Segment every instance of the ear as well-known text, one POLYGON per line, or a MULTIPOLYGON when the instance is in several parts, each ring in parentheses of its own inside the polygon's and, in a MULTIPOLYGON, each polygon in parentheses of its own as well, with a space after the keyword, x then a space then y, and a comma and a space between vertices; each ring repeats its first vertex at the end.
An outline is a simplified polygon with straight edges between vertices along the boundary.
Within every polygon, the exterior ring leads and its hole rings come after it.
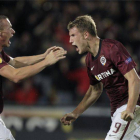
POLYGON ((87 32, 88 31, 84 32, 84 37, 86 40, 89 36, 89 33, 87 32))

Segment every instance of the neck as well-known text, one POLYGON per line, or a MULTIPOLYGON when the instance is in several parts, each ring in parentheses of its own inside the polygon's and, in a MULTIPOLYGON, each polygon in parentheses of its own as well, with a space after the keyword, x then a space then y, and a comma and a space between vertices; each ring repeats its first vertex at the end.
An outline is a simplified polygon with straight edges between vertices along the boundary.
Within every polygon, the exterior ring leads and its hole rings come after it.
POLYGON ((94 57, 98 54, 99 48, 100 38, 98 37, 94 37, 89 41, 88 42, 89 50, 88 50, 94 57))

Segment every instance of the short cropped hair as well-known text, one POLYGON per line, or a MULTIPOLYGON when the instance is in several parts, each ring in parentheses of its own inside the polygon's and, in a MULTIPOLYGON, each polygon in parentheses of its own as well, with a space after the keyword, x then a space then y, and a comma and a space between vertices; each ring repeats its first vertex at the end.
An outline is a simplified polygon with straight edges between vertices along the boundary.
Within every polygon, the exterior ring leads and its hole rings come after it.
POLYGON ((3 30, 4 27, 2 22, 4 18, 5 19, 9 18, 3 15, 0 15, 0 30, 3 30))
POLYGON ((97 36, 97 32, 96 25, 94 21, 91 16, 87 15, 83 15, 85 16, 79 16, 73 21, 69 22, 68 26, 67 27, 68 31, 69 30, 74 27, 77 27, 80 32, 83 33, 84 31, 88 31, 92 36, 97 36))

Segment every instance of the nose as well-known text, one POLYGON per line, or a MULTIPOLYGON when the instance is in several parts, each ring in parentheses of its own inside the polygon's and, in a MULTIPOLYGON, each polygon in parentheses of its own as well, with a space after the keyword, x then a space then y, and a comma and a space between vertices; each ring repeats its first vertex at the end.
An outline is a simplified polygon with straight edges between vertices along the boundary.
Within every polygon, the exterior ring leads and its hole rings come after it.
POLYGON ((13 28, 12 30, 12 34, 15 34, 15 30, 13 28))

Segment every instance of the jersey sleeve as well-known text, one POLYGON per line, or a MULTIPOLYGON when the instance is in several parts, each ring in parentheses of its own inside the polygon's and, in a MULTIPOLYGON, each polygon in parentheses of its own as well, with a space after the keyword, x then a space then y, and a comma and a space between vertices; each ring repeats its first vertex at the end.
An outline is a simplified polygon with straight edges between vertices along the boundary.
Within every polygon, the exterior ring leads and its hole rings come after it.
POLYGON ((4 61, 8 63, 10 60, 10 56, 8 55, 2 50, 1 54, 4 61))
POLYGON ((111 60, 121 73, 124 75, 128 72, 134 68, 135 68, 136 64, 132 58, 123 45, 119 42, 117 44, 113 45, 111 49, 110 50, 110 56, 111 60))
POLYGON ((3 66, 8 65, 9 60, 10 62, 10 57, 2 50, 1 54, 0 55, 0 70, 3 66))
POLYGON ((97 81, 97 80, 91 72, 90 67, 88 65, 88 60, 89 58, 87 54, 86 59, 86 63, 87 71, 90 83, 90 85, 94 85, 100 82, 101 81, 97 81))
POLYGON ((8 65, 7 62, 4 61, 0 55, 0 70, 3 66, 8 65))

